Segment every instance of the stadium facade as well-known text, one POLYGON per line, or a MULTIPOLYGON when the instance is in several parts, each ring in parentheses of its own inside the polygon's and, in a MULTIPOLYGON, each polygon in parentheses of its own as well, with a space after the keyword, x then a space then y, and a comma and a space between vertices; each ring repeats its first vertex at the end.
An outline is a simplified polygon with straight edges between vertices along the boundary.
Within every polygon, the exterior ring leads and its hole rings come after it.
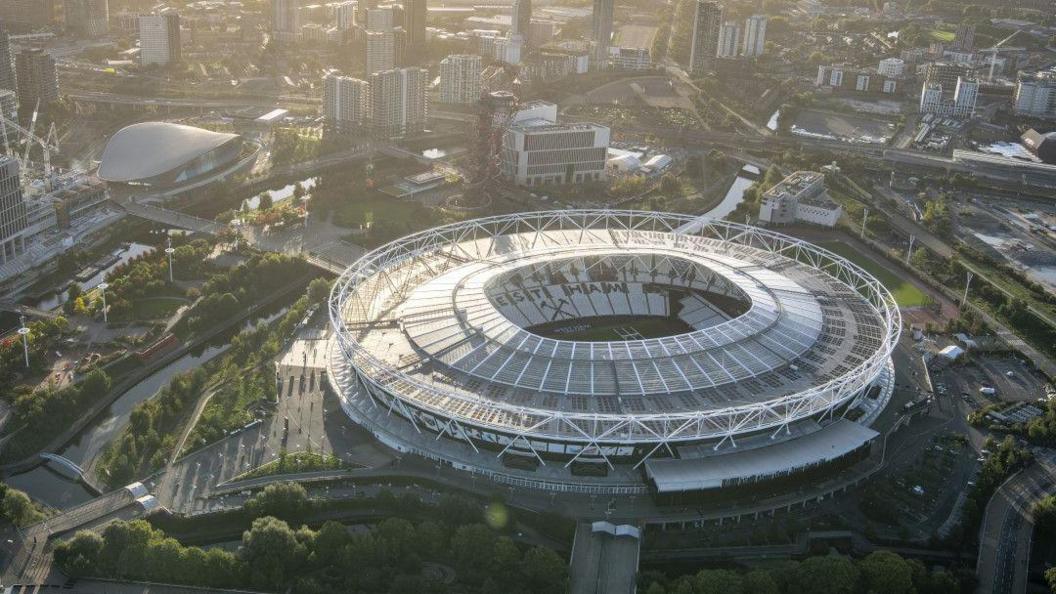
POLYGON ((832 253, 792 237, 754 227, 675 214, 600 210, 540 212, 498 216, 436 228, 395 241, 364 256, 337 280, 329 309, 334 330, 327 376, 347 415, 389 446, 510 485, 573 492, 670 495, 702 493, 812 473, 864 457, 878 433, 868 427, 889 400, 893 387, 892 352, 902 324, 892 295, 870 274, 832 253))

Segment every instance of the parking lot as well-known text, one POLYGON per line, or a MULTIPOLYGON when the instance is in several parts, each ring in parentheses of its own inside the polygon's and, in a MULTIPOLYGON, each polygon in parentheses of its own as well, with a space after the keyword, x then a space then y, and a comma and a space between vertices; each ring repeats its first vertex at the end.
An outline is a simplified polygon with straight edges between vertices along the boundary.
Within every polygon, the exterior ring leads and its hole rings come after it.
POLYGON ((962 398, 974 409, 1000 402, 1032 402, 1045 397, 1045 379, 1024 365, 1021 360, 1014 356, 998 355, 974 354, 970 363, 956 365, 941 371, 935 375, 936 390, 943 384, 949 395, 955 398, 962 398), (992 388, 995 392, 989 395, 980 391, 984 388, 992 388))

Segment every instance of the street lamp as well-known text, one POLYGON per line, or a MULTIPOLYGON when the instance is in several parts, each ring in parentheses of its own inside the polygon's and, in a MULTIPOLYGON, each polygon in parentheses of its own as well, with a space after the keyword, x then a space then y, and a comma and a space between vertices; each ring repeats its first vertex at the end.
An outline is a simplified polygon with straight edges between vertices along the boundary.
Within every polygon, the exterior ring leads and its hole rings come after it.
POLYGON ((30 367, 28 348, 28 337, 30 330, 25 324, 25 316, 20 314, 20 327, 17 334, 21 335, 23 344, 26 369, 30 367))
POLYGON ((104 323, 108 323, 108 319, 106 297, 106 291, 109 287, 108 283, 104 282, 98 285, 102 295, 103 307, 104 323))
POLYGON ((173 274, 173 259, 174 249, 171 244, 171 235, 167 240, 167 248, 164 250, 168 257, 168 262, 170 283, 174 283, 173 274))

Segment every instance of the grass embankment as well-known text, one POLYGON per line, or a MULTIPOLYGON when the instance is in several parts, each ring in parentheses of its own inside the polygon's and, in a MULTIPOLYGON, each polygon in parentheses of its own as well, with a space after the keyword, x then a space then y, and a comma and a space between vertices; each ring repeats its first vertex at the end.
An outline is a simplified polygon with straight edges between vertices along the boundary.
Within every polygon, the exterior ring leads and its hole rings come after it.
POLYGON ((282 451, 277 459, 257 467, 236 477, 232 480, 246 480, 260 477, 329 470, 339 470, 355 468, 336 456, 309 451, 289 453, 282 451))
POLYGON ((882 283, 891 293, 900 307, 917 307, 925 305, 929 302, 928 296, 909 281, 900 277, 890 270, 853 247, 845 243, 834 241, 818 242, 818 245, 843 257, 862 268, 882 283))

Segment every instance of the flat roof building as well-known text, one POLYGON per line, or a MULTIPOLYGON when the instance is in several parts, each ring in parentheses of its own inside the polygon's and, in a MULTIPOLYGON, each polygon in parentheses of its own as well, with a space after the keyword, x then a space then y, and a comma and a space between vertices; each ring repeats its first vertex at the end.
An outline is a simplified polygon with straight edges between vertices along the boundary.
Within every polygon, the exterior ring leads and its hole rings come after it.
POLYGON ((791 174, 763 194, 759 212, 759 220, 767 223, 782 224, 797 222, 805 222, 834 228, 842 212, 841 207, 829 198, 825 189, 824 174, 812 171, 798 171, 791 174))
MULTIPOLYGON (((552 184, 586 183, 606 180, 605 166, 610 136, 610 129, 598 124, 581 122, 565 124, 543 117, 528 117, 514 121, 505 134, 503 144, 503 170, 506 176, 518 185, 533 186, 552 184)), ((530 108, 536 111, 545 111, 544 104, 530 108)))

